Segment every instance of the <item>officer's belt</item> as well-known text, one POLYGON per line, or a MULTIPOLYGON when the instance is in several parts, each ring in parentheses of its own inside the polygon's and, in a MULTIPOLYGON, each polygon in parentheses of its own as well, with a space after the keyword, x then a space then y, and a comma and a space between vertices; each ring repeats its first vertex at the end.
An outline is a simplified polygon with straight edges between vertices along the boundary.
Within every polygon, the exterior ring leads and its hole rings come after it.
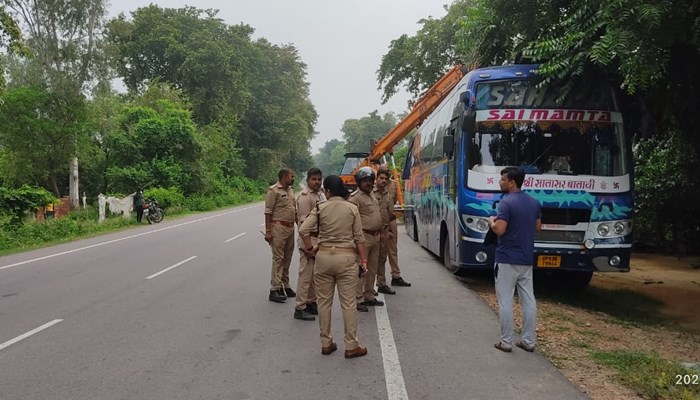
POLYGON ((371 235, 378 235, 380 232, 380 230, 373 230, 363 229, 363 232, 367 233, 371 235))
POLYGON ((331 246, 319 245, 319 251, 340 252, 356 253, 355 252, 355 248, 347 247, 341 247, 331 246))
POLYGON ((278 224, 288 227, 292 227, 294 226, 294 222, 290 222, 278 220, 274 220, 271 222, 278 224))

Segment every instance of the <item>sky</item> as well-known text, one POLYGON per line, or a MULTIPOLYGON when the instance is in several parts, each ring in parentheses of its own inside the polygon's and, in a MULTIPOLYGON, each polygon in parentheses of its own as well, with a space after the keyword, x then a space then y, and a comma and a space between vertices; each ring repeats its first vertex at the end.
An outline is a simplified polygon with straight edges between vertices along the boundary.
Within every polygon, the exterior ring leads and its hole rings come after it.
POLYGON ((387 53, 391 41, 405 34, 412 36, 420 29, 419 19, 431 17, 438 19, 447 14, 442 4, 448 4, 449 0, 243 0, 224 1, 200 0, 195 1, 167 0, 154 1, 142 0, 111 0, 110 17, 123 12, 129 17, 129 12, 153 3, 165 8, 180 8, 188 5, 203 9, 219 9, 218 17, 231 25, 242 23, 248 24, 255 29, 254 38, 266 38, 269 42, 279 45, 291 44, 298 49, 300 58, 307 66, 307 79, 310 84, 310 98, 319 115, 316 127, 317 135, 310 145, 313 155, 330 139, 342 139, 341 126, 346 119, 360 119, 376 109, 382 115, 387 112, 400 113, 406 111, 410 95, 403 91, 394 96, 383 106, 376 76, 383 55, 387 53))

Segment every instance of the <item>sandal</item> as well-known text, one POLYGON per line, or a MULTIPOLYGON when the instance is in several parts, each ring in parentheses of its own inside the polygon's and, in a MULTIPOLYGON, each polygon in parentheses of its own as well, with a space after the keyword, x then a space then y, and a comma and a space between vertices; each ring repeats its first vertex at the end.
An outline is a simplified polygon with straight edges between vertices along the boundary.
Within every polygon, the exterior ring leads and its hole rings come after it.
POLYGON ((520 341, 518 341, 517 343, 516 341, 516 346, 528 352, 534 352, 535 348, 534 346, 530 347, 527 346, 520 341))
POLYGON ((494 346, 495 348, 507 353, 508 353, 512 352, 512 348, 503 346, 501 342, 494 344, 494 346))

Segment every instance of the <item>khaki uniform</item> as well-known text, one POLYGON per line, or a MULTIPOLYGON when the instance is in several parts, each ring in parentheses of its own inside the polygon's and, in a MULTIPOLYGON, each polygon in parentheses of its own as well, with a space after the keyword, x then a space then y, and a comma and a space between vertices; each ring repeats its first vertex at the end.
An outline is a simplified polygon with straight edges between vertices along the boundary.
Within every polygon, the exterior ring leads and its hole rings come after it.
MULTIPOLYGON (((391 270, 391 278, 397 278, 401 277, 401 272, 398 263, 397 244, 398 236, 397 220, 395 218, 389 221, 388 226, 391 233, 391 236, 384 245, 380 247, 380 251, 378 263, 377 286, 386 285, 385 265, 388 257, 391 270)), ((389 180, 389 184, 387 186, 387 195, 386 199, 390 204, 390 213, 394 215, 395 209, 395 205, 398 200, 397 190, 396 187, 397 183, 393 180, 389 180)))
POLYGON ((272 239, 270 243, 272 254, 271 290, 275 290, 283 288, 289 287, 289 269, 294 249, 294 226, 296 218, 296 211, 293 188, 289 187, 286 190, 279 182, 268 188, 265 199, 265 214, 270 214, 272 218, 272 239))
MULTIPOLYGON (((307 303, 317 302, 316 293, 313 277, 314 259, 310 259, 305 256, 303 252, 301 252, 298 277, 295 309, 304 310, 307 303)), ((297 215, 297 223, 300 228, 303 222, 309 214, 315 207, 317 203, 325 200, 325 196, 319 191, 315 192, 305 189, 296 197, 297 215)), ((318 245, 318 233, 314 227, 310 234, 310 239, 313 246, 318 245)), ((298 241, 298 248, 303 248, 304 245, 300 235, 298 241)))
POLYGON ((318 212, 315 207, 304 221, 299 230, 300 236, 306 236, 316 231, 317 221, 319 225, 318 250, 315 261, 313 278, 316 288, 321 342, 323 347, 328 347, 332 344, 331 323, 331 313, 335 286, 337 285, 344 323, 345 341, 345 350, 354 350, 359 346, 357 335, 357 305, 355 295, 356 288, 359 280, 358 276, 359 272, 355 244, 365 242, 360 216, 356 206, 336 196, 319 205, 318 212))
POLYGON ((379 204, 376 199, 371 194, 367 194, 358 189, 350 195, 349 201, 356 205, 360 214, 362 223, 362 228, 365 238, 365 244, 367 252, 367 267, 368 271, 364 279, 359 279, 357 290, 357 297, 359 301, 371 301, 375 299, 373 288, 377 272, 379 255, 380 233, 382 226, 381 213, 379 204))

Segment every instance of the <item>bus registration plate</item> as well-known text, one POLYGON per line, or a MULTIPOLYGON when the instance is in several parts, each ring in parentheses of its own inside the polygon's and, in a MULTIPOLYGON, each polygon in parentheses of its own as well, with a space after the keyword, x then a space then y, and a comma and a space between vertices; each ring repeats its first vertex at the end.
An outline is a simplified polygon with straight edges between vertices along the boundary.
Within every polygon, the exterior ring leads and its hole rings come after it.
POLYGON ((561 263, 561 256, 553 256, 539 255, 537 261, 537 267, 550 268, 559 268, 561 263))

